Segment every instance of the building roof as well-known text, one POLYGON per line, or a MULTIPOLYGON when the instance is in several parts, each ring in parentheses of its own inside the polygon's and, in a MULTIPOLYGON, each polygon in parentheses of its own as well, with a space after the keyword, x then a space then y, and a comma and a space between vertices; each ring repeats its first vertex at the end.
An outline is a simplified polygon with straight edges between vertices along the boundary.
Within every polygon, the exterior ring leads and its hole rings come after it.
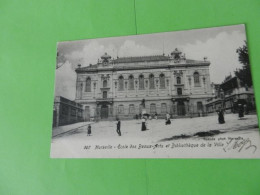
POLYGON ((118 63, 127 63, 142 62, 151 61, 149 62, 154 61, 165 61, 170 60, 170 57, 169 56, 161 55, 157 55, 153 56, 145 56, 129 57, 121 57, 113 60, 113 61, 115 64, 118 63))
POLYGON ((209 65, 210 63, 209 61, 203 60, 200 61, 196 60, 187 59, 183 56, 178 59, 177 60, 172 58, 172 56, 161 55, 143 56, 123 57, 119 57, 115 59, 111 59, 111 57, 106 53, 102 56, 101 57, 101 61, 100 61, 96 64, 83 67, 79 67, 75 70, 77 73, 82 72, 90 71, 107 70, 132 70, 136 68, 137 69, 158 68, 163 68, 168 67, 174 65, 209 65), (104 61, 104 59, 109 59, 109 61, 104 61), (162 62, 160 63, 155 63, 157 62, 162 62), (147 63, 145 64, 140 64, 142 63, 147 63))

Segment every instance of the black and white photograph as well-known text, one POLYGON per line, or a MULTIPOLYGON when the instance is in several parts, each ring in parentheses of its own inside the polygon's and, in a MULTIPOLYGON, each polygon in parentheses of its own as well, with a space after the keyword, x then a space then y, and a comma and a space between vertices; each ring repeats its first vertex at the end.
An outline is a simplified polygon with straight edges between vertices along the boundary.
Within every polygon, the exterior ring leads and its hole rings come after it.
POLYGON ((71 41, 57 42, 57 53, 51 148, 50 158, 260 158, 260 138, 249 56, 245 24, 228 26, 160 33, 71 41))

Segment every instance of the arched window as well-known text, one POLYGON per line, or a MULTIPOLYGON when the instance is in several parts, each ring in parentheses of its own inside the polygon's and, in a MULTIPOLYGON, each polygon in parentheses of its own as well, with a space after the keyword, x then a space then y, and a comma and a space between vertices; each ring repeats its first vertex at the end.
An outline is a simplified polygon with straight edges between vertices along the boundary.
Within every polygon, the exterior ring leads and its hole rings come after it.
POLYGON ((103 82, 103 86, 104 88, 107 87, 107 80, 104 80, 103 82))
POLYGON ((196 86, 200 86, 200 81, 199 74, 200 73, 196 72, 193 74, 194 78, 194 85, 196 86))
POLYGON ((139 89, 142 90, 144 89, 144 77, 145 76, 141 75, 139 77, 139 89))
POLYGON ((118 86, 118 90, 120 91, 124 90, 124 80, 123 76, 121 76, 119 77, 118 86))
POLYGON ((86 92, 91 92, 91 78, 88 77, 86 80, 86 84, 85 89, 86 92))
POLYGON ((160 82, 160 88, 163 88, 161 89, 165 88, 165 75, 163 74, 161 74, 159 78, 160 82))
POLYGON ((134 78, 131 74, 129 77, 129 90, 133 90, 134 88, 134 78))
POLYGON ((149 77, 150 89, 154 89, 155 87, 154 80, 154 76, 152 73, 149 77))
POLYGON ((150 114, 155 114, 156 112, 156 104, 150 104, 150 114))
POLYGON ((176 80, 177 80, 177 84, 181 84, 181 77, 177 77, 176 80))
POLYGON ((161 106, 161 113, 166 113, 167 111, 167 107, 166 103, 162 103, 161 106))
POLYGON ((134 114, 135 112, 135 108, 134 104, 130 104, 129 107, 129 114, 134 114))

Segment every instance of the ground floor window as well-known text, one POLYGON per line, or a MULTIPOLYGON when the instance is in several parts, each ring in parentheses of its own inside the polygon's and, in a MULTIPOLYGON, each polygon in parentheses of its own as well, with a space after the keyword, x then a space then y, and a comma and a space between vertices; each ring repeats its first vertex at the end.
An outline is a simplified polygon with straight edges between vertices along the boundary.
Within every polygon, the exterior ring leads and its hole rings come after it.
POLYGON ((161 113, 166 113, 167 112, 167 108, 166 103, 162 103, 161 106, 161 113))
POLYGON ((197 110, 199 111, 203 111, 203 106, 202 102, 197 102, 197 110))
POLYGON ((124 105, 119 105, 118 108, 118 114, 124 114, 124 105))
POLYGON ((151 114, 155 114, 156 112, 156 104, 151 104, 150 107, 150 112, 151 114))
POLYGON ((134 104, 130 104, 129 107, 129 114, 134 114, 135 112, 135 108, 134 104))

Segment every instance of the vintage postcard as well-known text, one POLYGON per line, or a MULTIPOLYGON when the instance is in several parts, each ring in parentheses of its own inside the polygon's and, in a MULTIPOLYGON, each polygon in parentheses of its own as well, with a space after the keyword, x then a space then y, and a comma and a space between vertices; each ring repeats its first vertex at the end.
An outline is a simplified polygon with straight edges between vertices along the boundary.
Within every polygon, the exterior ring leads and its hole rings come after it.
POLYGON ((245 28, 244 24, 220 27, 173 32, 73 41, 61 42, 57 43, 57 58, 55 92, 53 112, 53 123, 51 147, 51 158, 260 158, 260 139, 253 84, 251 74, 245 28))

